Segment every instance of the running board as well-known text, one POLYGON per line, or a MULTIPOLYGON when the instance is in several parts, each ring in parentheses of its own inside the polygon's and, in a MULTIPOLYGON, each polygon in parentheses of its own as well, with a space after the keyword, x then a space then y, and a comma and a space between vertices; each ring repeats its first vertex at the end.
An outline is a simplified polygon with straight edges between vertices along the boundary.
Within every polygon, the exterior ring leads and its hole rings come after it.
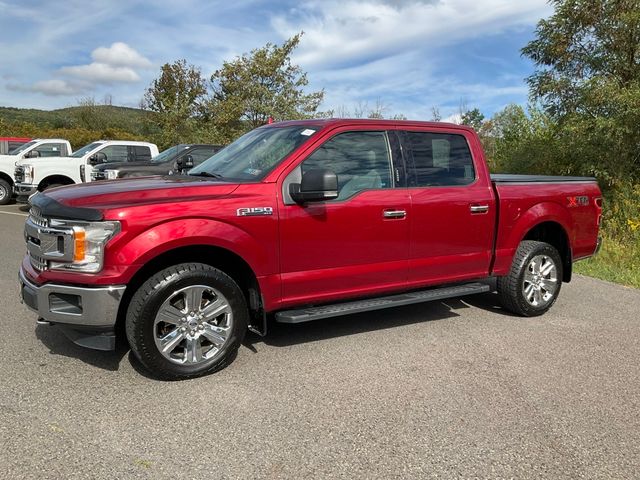
POLYGON ((474 294, 489 292, 491 286, 481 283, 470 283, 459 285, 432 289, 395 295, 320 306, 278 312, 275 316, 276 321, 280 323, 301 323, 326 318, 376 310, 437 300, 474 294))

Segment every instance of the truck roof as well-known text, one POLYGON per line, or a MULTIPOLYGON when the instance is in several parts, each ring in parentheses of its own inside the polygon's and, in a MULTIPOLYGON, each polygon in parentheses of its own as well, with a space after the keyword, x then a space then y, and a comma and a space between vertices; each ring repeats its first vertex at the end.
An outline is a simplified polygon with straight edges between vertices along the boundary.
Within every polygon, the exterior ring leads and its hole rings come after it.
POLYGON ((117 140, 107 140, 103 139, 101 140, 97 140, 89 143, 111 143, 116 144, 137 145, 155 145, 151 142, 143 141, 117 140))
POLYGON ((64 142, 68 142, 68 140, 67 139, 55 138, 33 138, 35 139, 31 139, 31 141, 47 141, 64 142))
POLYGON ((351 126, 355 125, 388 126, 396 126, 411 127, 411 126, 448 128, 473 131, 472 127, 452 123, 428 121, 406 120, 380 119, 358 119, 336 118, 331 118, 327 119, 294 120, 279 122, 266 125, 264 127, 279 127, 292 125, 304 125, 320 127, 326 127, 330 126, 335 127, 343 125, 347 125, 351 126))

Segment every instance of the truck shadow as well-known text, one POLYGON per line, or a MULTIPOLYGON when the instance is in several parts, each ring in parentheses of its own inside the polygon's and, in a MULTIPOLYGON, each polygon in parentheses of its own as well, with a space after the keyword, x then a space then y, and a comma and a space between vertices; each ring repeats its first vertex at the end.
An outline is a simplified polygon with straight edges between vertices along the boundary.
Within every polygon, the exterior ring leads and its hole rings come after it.
POLYGON ((261 343, 271 346, 281 347, 318 341, 344 336, 386 329, 390 329, 420 323, 447 319, 460 316, 457 311, 474 307, 504 315, 513 316, 501 308, 499 300, 496 294, 486 294, 474 295, 462 298, 454 298, 436 302, 431 302, 336 317, 299 324, 282 324, 270 319, 268 325, 268 333, 265 338, 251 333, 246 336, 243 345, 255 352, 254 344, 261 343))
POLYGON ((37 325, 35 331, 36 337, 48 348, 51 355, 58 355, 72 358, 80 360, 85 363, 109 371, 117 371, 122 360, 130 349, 125 342, 117 342, 115 351, 101 351, 93 350, 76 345, 70 340, 65 335, 62 331, 54 326, 47 326, 37 325))

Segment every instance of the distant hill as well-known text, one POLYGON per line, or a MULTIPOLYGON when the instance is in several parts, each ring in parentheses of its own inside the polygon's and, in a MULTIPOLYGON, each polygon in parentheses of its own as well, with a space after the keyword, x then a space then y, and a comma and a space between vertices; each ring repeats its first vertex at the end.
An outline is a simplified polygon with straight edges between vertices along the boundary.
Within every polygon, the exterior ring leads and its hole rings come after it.
POLYGON ((92 105, 71 107, 53 110, 25 109, 9 107, 0 107, 0 118, 9 123, 19 123, 26 122, 42 128, 72 128, 76 127, 94 129, 117 128, 131 133, 140 135, 145 133, 145 121, 150 113, 144 110, 134 108, 105 105, 92 105))

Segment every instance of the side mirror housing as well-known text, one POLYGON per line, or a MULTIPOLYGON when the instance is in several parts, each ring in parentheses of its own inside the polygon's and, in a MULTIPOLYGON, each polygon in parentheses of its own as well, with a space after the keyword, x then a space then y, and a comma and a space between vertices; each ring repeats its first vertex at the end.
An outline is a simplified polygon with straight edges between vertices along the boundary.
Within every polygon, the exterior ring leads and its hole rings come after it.
POLYGON ((97 152, 89 157, 88 161, 90 165, 97 165, 97 164, 106 162, 107 158, 105 154, 101 152, 97 152))
POLYGON ((300 184, 290 184, 290 192, 291 198, 297 203, 302 204, 310 202, 316 202, 332 200, 338 198, 338 183, 336 173, 329 169, 319 168, 310 170, 304 173, 300 184))
POLYGON ((24 158, 36 158, 40 157, 40 152, 34 149, 30 151, 24 155, 24 158))
POLYGON ((194 164, 194 161, 192 155, 187 155, 183 157, 178 159, 176 163, 179 170, 180 169, 188 169, 193 168, 194 164))

